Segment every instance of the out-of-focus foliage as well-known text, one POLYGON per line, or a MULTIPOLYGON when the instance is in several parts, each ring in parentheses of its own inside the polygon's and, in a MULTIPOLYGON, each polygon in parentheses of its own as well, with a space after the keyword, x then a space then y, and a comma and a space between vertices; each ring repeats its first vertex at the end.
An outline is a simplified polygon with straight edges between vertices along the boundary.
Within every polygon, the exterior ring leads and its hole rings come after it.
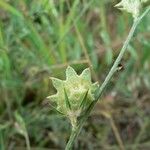
MULTIPOLYGON (((114 6, 120 1, 100 0, 56 0, 0 0, 0 150, 10 149, 21 150, 26 149, 27 134, 29 137, 31 148, 40 149, 47 149, 51 148, 64 149, 67 140, 70 132, 70 126, 68 122, 64 117, 57 114, 50 106, 41 104, 48 95, 55 93, 51 83, 48 76, 54 76, 64 80, 64 71, 68 65, 73 66, 80 74, 85 67, 93 68, 92 73, 93 81, 97 81, 102 82, 118 53, 124 40, 127 35, 132 23, 132 18, 130 14, 119 12, 114 6), (19 123, 16 115, 16 111, 20 119, 19 123), (23 129, 23 137, 19 131, 23 129)), ((139 25, 135 35, 130 45, 122 63, 124 69, 116 74, 101 100, 97 105, 88 120, 75 146, 75 149, 107 149, 118 149, 123 146, 126 149, 149 149, 150 145, 150 132, 150 121, 149 117, 150 113, 150 70, 150 27, 149 23, 150 17, 150 12, 143 20, 143 22, 139 25)), ((146 2, 143 8, 148 7, 146 2)))

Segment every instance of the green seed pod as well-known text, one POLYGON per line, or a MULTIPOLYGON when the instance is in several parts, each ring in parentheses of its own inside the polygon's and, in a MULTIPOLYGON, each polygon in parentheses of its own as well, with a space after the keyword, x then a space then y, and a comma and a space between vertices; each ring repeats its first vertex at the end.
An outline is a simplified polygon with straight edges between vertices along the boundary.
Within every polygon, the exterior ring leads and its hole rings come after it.
POLYGON ((69 66, 66 70, 66 80, 62 80, 55 78, 51 78, 52 80, 53 86, 56 88, 57 92, 55 95, 52 95, 48 97, 51 100, 57 103, 57 110, 69 118, 73 127, 76 125, 77 121, 77 119, 88 107, 95 99, 95 91, 96 91, 98 87, 98 83, 94 83, 94 85, 91 81, 91 76, 90 69, 88 68, 83 71, 80 75, 77 75, 77 74, 73 68, 69 66))
POLYGON ((114 5, 120 9, 120 10, 124 10, 132 14, 133 17, 136 18, 139 16, 141 7, 142 5, 141 6, 141 1, 139 0, 122 0, 121 2, 116 5, 114 5))

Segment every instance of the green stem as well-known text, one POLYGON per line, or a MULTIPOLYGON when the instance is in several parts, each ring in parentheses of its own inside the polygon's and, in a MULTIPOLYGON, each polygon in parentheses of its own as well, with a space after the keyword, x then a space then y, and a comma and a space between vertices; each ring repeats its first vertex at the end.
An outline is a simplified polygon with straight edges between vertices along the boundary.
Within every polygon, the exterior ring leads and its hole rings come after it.
POLYGON ((77 126, 76 128, 72 129, 72 131, 68 142, 66 146, 65 150, 71 150, 74 142, 76 138, 80 132, 82 126, 77 126))
POLYGON ((121 58, 122 59, 125 52, 126 51, 130 41, 131 41, 132 38, 134 33, 137 26, 145 15, 149 12, 150 8, 149 6, 146 10, 141 16, 134 20, 134 22, 130 31, 127 38, 124 43, 122 48, 117 58, 109 72, 104 81, 98 90, 96 94, 96 100, 98 100, 106 87, 112 77, 116 71, 120 62, 121 62, 121 58))
POLYGON ((79 122, 78 126, 72 130, 71 135, 67 144, 65 150, 71 150, 74 143, 84 123, 87 119, 90 113, 97 102, 101 96, 104 90, 110 81, 112 77, 116 71, 120 62, 123 57, 132 38, 134 33, 137 26, 146 14, 150 11, 150 7, 148 7, 142 15, 136 19, 135 19, 133 24, 128 35, 118 56, 109 72, 104 81, 96 93, 96 100, 93 102, 84 116, 79 122))
POLYGON ((25 138, 27 150, 31 150, 29 137, 27 132, 25 135, 25 138))

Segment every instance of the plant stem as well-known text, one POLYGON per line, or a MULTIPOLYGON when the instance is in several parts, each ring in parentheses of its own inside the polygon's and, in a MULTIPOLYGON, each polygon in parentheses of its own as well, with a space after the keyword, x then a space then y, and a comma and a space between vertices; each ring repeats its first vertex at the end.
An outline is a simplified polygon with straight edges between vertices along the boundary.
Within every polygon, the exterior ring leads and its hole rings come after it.
POLYGON ((119 54, 112 67, 109 72, 104 81, 98 90, 96 94, 96 98, 97 102, 98 100, 106 87, 112 77, 117 70, 118 68, 118 66, 121 61, 121 59, 122 59, 125 52, 126 51, 130 41, 131 41, 132 38, 134 33, 137 26, 145 15, 149 12, 150 8, 149 6, 146 10, 141 16, 134 20, 134 22, 130 31, 127 38, 124 43, 122 49, 121 49, 119 54))
POLYGON ((77 126, 76 128, 72 129, 72 131, 68 142, 66 146, 65 150, 71 150, 71 149, 76 138, 80 132, 82 126, 77 126))
POLYGON ((100 87, 96 92, 96 99, 91 105, 84 116, 79 122, 77 126, 77 127, 72 130, 70 138, 66 146, 65 150, 71 150, 74 143, 84 123, 87 119, 90 113, 97 102, 101 96, 104 90, 110 81, 115 72, 117 71, 118 67, 119 64, 124 55, 124 53, 125 53, 130 42, 132 38, 134 33, 137 26, 141 21, 146 14, 150 11, 150 7, 148 7, 141 16, 140 16, 136 19, 135 19, 133 24, 128 35, 118 56, 109 72, 104 81, 100 87))
POLYGON ((31 150, 29 137, 27 132, 26 134, 25 132, 25 138, 27 150, 31 150))

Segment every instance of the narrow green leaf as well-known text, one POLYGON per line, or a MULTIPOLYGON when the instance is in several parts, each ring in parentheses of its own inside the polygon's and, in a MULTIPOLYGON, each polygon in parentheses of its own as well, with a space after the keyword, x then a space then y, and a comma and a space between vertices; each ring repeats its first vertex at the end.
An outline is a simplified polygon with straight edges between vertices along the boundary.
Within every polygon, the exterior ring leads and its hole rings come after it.
POLYGON ((65 99, 66 107, 70 109, 71 111, 71 104, 70 104, 68 96, 66 92, 65 87, 64 89, 65 99))
POLYGON ((81 97, 82 100, 80 106, 81 109, 85 107, 83 106, 85 106, 88 93, 89 90, 87 90, 85 94, 81 97))
POLYGON ((0 7, 5 10, 11 13, 12 14, 17 16, 23 18, 23 15, 16 9, 6 2, 2 1, 0 1, 0 7))
POLYGON ((89 115, 89 114, 93 107, 96 101, 92 101, 85 110, 83 110, 78 118, 79 121, 80 119, 80 121, 88 115, 89 115))
POLYGON ((91 111, 95 103, 95 101, 92 101, 89 105, 85 110, 86 111, 84 111, 82 116, 85 117, 85 115, 89 114, 91 111))

